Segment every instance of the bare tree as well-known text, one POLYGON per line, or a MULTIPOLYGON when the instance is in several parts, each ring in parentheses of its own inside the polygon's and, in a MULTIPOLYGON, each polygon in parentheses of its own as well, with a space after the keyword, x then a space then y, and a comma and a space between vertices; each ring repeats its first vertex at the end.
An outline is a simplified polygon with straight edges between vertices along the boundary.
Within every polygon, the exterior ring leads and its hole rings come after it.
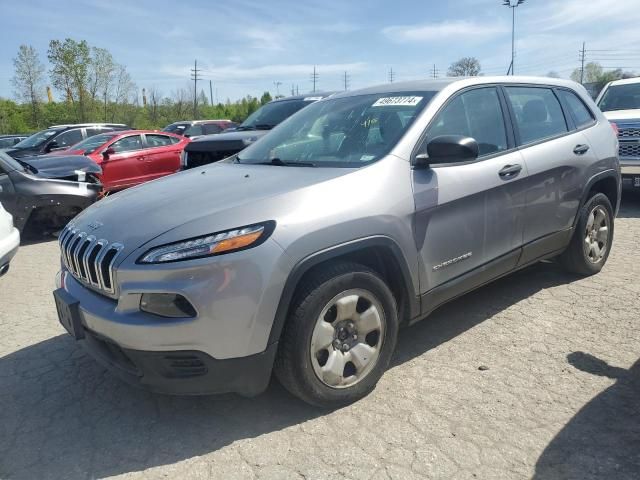
POLYGON ((469 76, 476 76, 480 74, 481 68, 480 62, 474 57, 465 57, 451 64, 448 70, 447 74, 452 77, 469 76))
POLYGON ((17 56, 13 60, 15 72, 12 79, 12 83, 15 89, 15 94, 18 100, 31 104, 31 112, 32 122, 35 126, 39 126, 39 105, 42 99, 44 88, 44 75, 45 67, 40 61, 37 51, 31 45, 20 45, 17 56))
POLYGON ((186 113, 187 108, 191 105, 191 100, 192 96, 187 88, 181 88, 176 90, 172 94, 173 103, 174 109, 174 117, 180 120, 183 120, 186 113))
POLYGON ((155 124, 157 122, 159 114, 159 107, 162 100, 162 92, 158 90, 154 85, 148 91, 148 107, 149 115, 151 122, 155 124))
POLYGON ((122 65, 116 65, 114 93, 112 97, 112 102, 114 106, 111 111, 111 121, 115 121, 116 115, 125 116, 126 106, 131 102, 131 98, 136 92, 137 88, 130 75, 122 65))

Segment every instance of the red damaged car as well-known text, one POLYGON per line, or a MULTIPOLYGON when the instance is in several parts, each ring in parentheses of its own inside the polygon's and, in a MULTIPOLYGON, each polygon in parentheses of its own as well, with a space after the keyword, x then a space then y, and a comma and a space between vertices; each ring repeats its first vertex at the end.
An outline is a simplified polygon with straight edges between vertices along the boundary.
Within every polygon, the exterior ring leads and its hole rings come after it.
POLYGON ((186 145, 190 142, 188 138, 165 132, 138 130, 118 131, 101 134, 88 138, 63 151, 56 151, 54 155, 67 155, 74 154, 87 156, 97 163, 102 169, 101 181, 105 192, 111 192, 124 189, 133 186, 179 171, 182 166, 181 156, 186 145))

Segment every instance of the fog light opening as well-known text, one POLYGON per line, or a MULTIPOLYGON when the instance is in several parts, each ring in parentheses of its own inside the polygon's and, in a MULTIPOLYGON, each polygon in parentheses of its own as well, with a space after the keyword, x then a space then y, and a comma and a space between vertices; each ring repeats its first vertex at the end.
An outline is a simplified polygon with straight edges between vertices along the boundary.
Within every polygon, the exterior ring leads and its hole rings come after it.
POLYGON ((185 297, 179 294, 167 293, 146 293, 142 295, 140 302, 140 310, 149 313, 162 317, 169 318, 194 318, 197 314, 195 309, 185 297))

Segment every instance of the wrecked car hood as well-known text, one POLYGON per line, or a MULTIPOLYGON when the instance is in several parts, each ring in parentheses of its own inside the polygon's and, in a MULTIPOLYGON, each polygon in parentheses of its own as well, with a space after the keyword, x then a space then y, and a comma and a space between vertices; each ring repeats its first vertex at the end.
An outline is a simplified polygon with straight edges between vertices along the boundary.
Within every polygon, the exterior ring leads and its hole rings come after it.
POLYGON ((29 164, 37 170, 36 176, 47 178, 63 178, 76 177, 79 173, 99 175, 102 171, 99 165, 87 157, 79 155, 70 155, 66 156, 54 155, 44 155, 19 159, 22 161, 29 164))

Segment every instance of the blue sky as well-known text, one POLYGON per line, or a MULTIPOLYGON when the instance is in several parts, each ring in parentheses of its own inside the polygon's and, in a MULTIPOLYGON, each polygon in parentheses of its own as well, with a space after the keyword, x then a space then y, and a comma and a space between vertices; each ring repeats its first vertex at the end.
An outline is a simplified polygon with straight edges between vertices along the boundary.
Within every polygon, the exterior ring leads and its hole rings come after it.
MULTIPOLYGON (((206 82, 212 79, 219 100, 236 99, 246 94, 258 95, 267 90, 275 93, 275 82, 281 82, 280 93, 290 92, 292 84, 298 85, 301 93, 311 89, 310 74, 315 63, 319 76, 319 90, 342 89, 344 71, 348 71, 351 89, 387 81, 389 68, 393 68, 397 81, 428 77, 434 63, 442 76, 451 62, 463 56, 475 56, 480 59, 485 74, 504 74, 510 61, 511 13, 499 0, 378 0, 356 1, 332 0, 244 0, 222 1, 159 0, 59 1, 53 3, 41 0, 22 2, 1 0, 4 22, 0 46, 0 96, 11 97, 12 60, 20 44, 32 44, 45 62, 48 40, 69 37, 109 49, 118 63, 126 65, 138 87, 156 87, 166 96, 179 87, 188 87, 189 71, 197 57, 206 82)), ((579 65, 578 53, 583 41, 587 41, 587 60, 600 60, 604 66, 640 70, 640 0, 528 0, 517 11, 517 48, 516 73, 542 75, 552 70, 566 77, 579 65)))

